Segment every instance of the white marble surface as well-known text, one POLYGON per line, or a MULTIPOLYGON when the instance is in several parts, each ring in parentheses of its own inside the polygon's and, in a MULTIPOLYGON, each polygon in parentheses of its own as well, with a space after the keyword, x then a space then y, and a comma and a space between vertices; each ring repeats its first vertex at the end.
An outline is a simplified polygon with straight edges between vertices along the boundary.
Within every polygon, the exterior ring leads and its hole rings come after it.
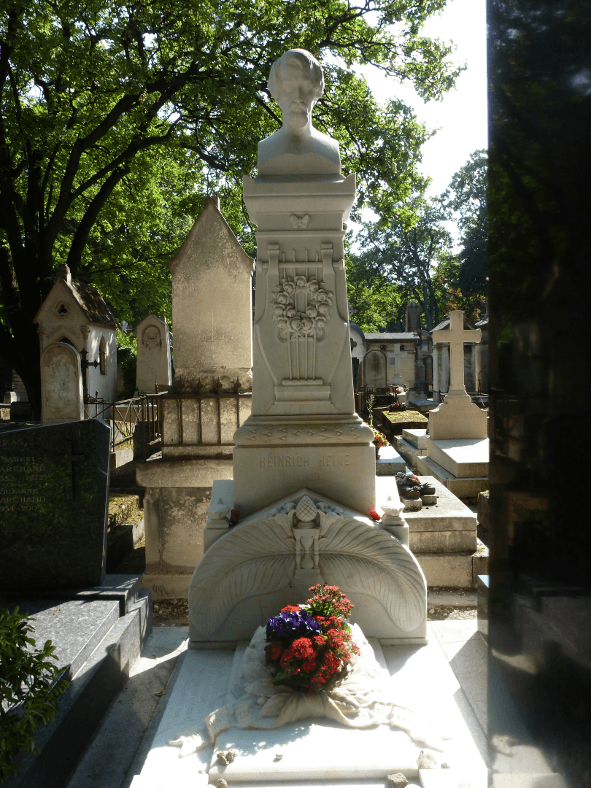
POLYGON ((489 438, 479 438, 451 439, 446 440, 432 438, 427 441, 428 451, 427 456, 458 478, 470 478, 488 475, 489 453, 489 438))
MULTIPOLYGON (((450 631, 449 622, 433 622, 430 643, 424 647, 383 647, 382 665, 387 666, 398 701, 442 724, 444 730, 455 737, 447 743, 445 757, 452 769, 429 769, 428 783, 413 776, 412 782, 434 788, 486 788, 486 776, 483 755, 486 749, 482 727, 464 693, 464 677, 461 687, 439 642, 444 642, 457 657, 463 653, 467 660, 482 661, 482 655, 468 656, 460 644, 470 642, 471 636, 465 629, 472 622, 457 622, 457 631, 450 631), (458 778, 454 784, 449 782, 451 774, 458 778)), ((233 788, 261 783, 267 788, 329 788, 383 788, 384 778, 371 778, 364 770, 364 762, 375 772, 375 751, 385 743, 395 741, 387 730, 349 731, 329 723, 319 726, 320 742, 313 757, 304 748, 304 737, 310 730, 309 725, 295 726, 300 729, 292 731, 294 752, 300 753, 300 764, 290 755, 284 741, 270 737, 269 731, 229 731, 219 743, 227 750, 232 744, 243 748, 247 756, 237 758, 224 775, 233 788), (341 747, 340 741, 349 742, 337 764, 331 763, 331 750, 341 747), (322 778, 312 776, 313 769, 319 774, 334 765, 337 771, 322 778), (370 735, 349 741, 344 734, 370 735), (348 764, 350 779, 339 777, 348 764), (278 746, 284 755, 280 760, 275 760, 278 746), (255 762, 263 773, 253 774, 255 762)), ((137 788, 187 788, 206 784, 209 778, 206 772, 213 754, 211 747, 195 755, 179 758, 179 749, 165 743, 184 729, 202 727, 202 716, 223 704, 232 666, 233 654, 226 650, 187 651, 169 696, 165 712, 137 783, 137 788)), ((399 753, 404 757, 410 752, 404 745, 399 753)), ((388 775, 396 770, 386 766, 388 775)), ((416 764, 408 768, 415 774, 416 764)))

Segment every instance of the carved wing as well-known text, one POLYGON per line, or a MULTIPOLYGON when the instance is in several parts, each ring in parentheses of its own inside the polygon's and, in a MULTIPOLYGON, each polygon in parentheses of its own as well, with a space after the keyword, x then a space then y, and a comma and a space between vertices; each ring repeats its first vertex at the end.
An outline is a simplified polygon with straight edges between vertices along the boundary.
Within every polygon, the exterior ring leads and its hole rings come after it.
POLYGON ((327 583, 338 585, 350 593, 357 592, 369 594, 380 601, 393 623, 404 631, 409 632, 416 628, 425 617, 426 591, 424 577, 414 557, 395 539, 384 531, 354 519, 340 520, 331 524, 319 542, 319 561, 321 573, 327 583))
POLYGON ((202 558, 193 577, 189 590, 190 604, 194 624, 202 634, 209 636, 218 630, 230 612, 241 600, 284 587, 289 581, 295 572, 295 542, 289 528, 284 527, 281 521, 288 518, 279 517, 259 520, 237 528, 215 542, 202 558))

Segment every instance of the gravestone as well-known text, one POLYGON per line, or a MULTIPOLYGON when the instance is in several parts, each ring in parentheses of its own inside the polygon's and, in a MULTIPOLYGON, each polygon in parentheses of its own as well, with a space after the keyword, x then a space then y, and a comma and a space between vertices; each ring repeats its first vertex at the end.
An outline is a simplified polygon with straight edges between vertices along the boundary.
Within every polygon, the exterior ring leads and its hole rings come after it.
POLYGON ((202 387, 209 389, 219 381, 219 390, 234 391, 238 380, 240 391, 251 390, 252 349, 251 344, 251 285, 253 262, 246 254, 219 210, 219 199, 208 197, 200 214, 179 251, 169 264, 172 276, 172 309, 174 332, 174 391, 180 393, 194 393, 202 387))
POLYGON ((374 391, 379 388, 385 388, 387 385, 387 375, 386 356, 382 351, 376 350, 370 350, 365 356, 363 360, 363 375, 364 385, 366 389, 373 389, 374 391))
MULTIPOLYGON (((339 145, 311 127, 311 110, 323 89, 322 69, 310 53, 292 49, 274 64, 269 84, 283 111, 284 127, 259 147, 259 178, 245 178, 245 204, 258 229, 253 405, 253 414, 237 432, 233 480, 215 481, 205 536, 206 551, 193 576, 189 592, 190 642, 146 762, 133 788, 179 785, 257 786, 384 785, 388 774, 400 772, 423 783, 426 760, 417 736, 407 735, 411 723, 410 700, 439 710, 447 732, 457 728, 441 702, 450 682, 436 677, 441 650, 426 647, 426 586, 423 573, 408 547, 408 529, 400 515, 401 505, 395 484, 389 498, 383 476, 376 482, 371 430, 354 414, 341 225, 354 199, 354 182, 335 171, 339 145), (300 712, 280 717, 268 708, 286 700, 273 684, 262 650, 266 620, 286 605, 306 600, 311 584, 338 585, 355 606, 351 620, 360 650, 373 666, 357 684, 352 672, 353 702, 346 700, 345 681, 337 690, 338 716, 329 712, 329 693, 296 693, 300 712), (404 707, 383 725, 389 690, 404 707), (366 509, 376 506, 384 515, 378 525, 366 509), (347 727, 359 710, 359 731, 347 727), (279 67, 287 85, 273 78, 279 67), (371 713, 364 706, 370 694, 371 713)), ((455 753, 472 785, 479 785, 485 769, 471 742, 456 738, 455 753)), ((430 785, 460 785, 459 774, 437 769, 440 779, 430 785)), ((453 750, 441 745, 446 754, 430 760, 439 767, 453 750)))
POLYGON ((158 392, 158 387, 169 387, 172 382, 171 355, 170 328, 166 322, 151 314, 142 321, 134 330, 137 342, 136 390, 150 394, 158 392))
POLYGON ((474 404, 464 386, 464 343, 480 340, 480 330, 464 330, 463 312, 459 310, 451 313, 449 329, 441 332, 449 343, 450 363, 450 378, 449 391, 442 403, 429 412, 429 436, 427 440, 427 455, 416 457, 418 474, 434 476, 459 497, 464 498, 476 496, 488 487, 488 472, 489 444, 487 436, 487 413, 474 404))
POLYGON ((43 424, 48 425, 81 420, 84 418, 84 408, 82 375, 80 354, 73 346, 65 342, 59 342, 48 346, 43 352, 41 358, 42 413, 41 418, 43 424))
POLYGON ((463 311, 457 310, 450 314, 449 330, 442 332, 444 336, 438 341, 444 341, 449 344, 450 365, 449 390, 439 407, 429 412, 429 436, 434 440, 483 439, 487 438, 487 417, 485 412, 472 403, 471 398, 466 391, 464 380, 464 343, 469 342, 479 342, 481 334, 480 330, 465 330, 463 326, 463 311))
POLYGON ((74 423, 30 428, 1 433, 0 438, 0 470, 2 481, 0 492, 0 588, 5 591, 32 591, 100 584, 105 574, 107 506, 108 502, 110 434, 109 427, 101 421, 93 419, 74 423))

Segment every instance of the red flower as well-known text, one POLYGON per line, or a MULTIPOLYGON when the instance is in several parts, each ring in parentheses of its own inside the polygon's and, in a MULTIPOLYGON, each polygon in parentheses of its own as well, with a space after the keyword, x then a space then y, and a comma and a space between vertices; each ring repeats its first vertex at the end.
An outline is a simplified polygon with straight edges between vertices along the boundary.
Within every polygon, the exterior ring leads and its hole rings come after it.
POLYGON ((300 608, 299 609, 299 605, 287 605, 280 611, 283 612, 299 612, 300 608))
POLYGON ((371 518, 378 523, 381 519, 381 515, 373 508, 372 508, 368 510, 371 518))

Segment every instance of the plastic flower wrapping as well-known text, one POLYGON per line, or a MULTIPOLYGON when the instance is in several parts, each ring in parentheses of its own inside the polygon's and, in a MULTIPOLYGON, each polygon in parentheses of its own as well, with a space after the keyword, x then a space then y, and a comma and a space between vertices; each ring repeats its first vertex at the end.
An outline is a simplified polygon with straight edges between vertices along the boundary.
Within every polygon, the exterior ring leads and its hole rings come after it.
POLYGON ((346 620, 354 607, 336 586, 316 585, 309 589, 314 595, 302 605, 288 605, 276 616, 268 620, 266 631, 267 645, 265 649, 266 660, 274 671, 273 681, 275 685, 285 685, 300 691, 317 692, 327 689, 346 674, 347 666, 353 654, 360 653, 351 636, 351 630, 346 620))

